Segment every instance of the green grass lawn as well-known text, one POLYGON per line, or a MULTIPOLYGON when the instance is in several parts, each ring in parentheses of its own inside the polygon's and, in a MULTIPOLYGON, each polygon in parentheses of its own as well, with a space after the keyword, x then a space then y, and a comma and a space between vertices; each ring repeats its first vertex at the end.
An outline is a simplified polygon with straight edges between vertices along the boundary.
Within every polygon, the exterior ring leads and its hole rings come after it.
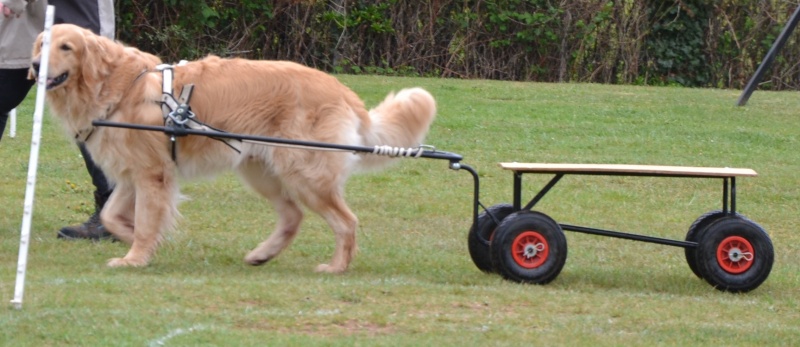
MULTIPOLYGON (((438 99, 439 113, 426 142, 440 149, 464 155, 464 162, 479 170, 482 202, 486 205, 512 202, 512 177, 497 162, 612 163, 753 168, 760 177, 738 179, 737 210, 765 228, 775 245, 775 263, 770 277, 757 289, 744 295, 719 292, 691 273, 680 248, 566 232, 570 253, 561 275, 548 285, 520 285, 477 270, 468 254, 466 236, 471 224, 472 180, 467 172, 449 170, 446 161, 404 158, 388 171, 354 176, 348 184, 347 199, 360 220, 359 251, 349 271, 341 276, 313 273, 315 265, 329 260, 333 250, 333 235, 320 217, 310 214, 293 246, 275 260, 261 267, 246 266, 241 258, 271 231, 275 215, 266 203, 241 187, 233 175, 184 184, 184 193, 192 199, 180 205, 184 218, 177 232, 170 235, 149 267, 138 269, 109 269, 105 259, 124 255, 127 249, 122 243, 64 242, 55 237, 58 228, 85 220, 91 211, 92 186, 78 151, 48 115, 44 123, 24 305, 22 310, 0 309, 0 346, 216 346, 307 345, 360 346, 681 345, 792 345, 800 342, 800 236, 797 232, 800 212, 799 98, 796 92, 755 92, 746 107, 734 106, 740 91, 575 84, 552 84, 361 76, 339 76, 373 107, 390 91, 409 86, 424 86, 438 99)), ((699 179, 566 176, 536 207, 561 223, 585 225, 682 240, 690 224, 703 213, 721 208, 720 180, 699 179)), ((13 296, 30 142, 34 92, 20 108, 17 139, 5 135, 0 143, 0 264, 0 301, 9 303, 13 296)), ((546 175, 526 175, 523 193, 528 199, 551 178, 546 175)))

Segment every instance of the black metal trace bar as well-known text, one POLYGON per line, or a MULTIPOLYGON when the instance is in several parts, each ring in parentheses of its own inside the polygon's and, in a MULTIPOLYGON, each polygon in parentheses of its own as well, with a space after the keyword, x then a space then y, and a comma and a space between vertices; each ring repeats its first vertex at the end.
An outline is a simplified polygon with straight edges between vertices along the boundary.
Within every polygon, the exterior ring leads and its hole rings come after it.
POLYGON ((697 242, 675 240, 649 236, 621 232, 601 229, 564 224, 560 224, 562 229, 577 232, 625 239, 659 244, 687 248, 697 248, 697 242))
MULTIPOLYGON (((304 141, 262 136, 246 135, 223 132, 187 129, 162 126, 155 126, 136 124, 112 122, 100 120, 92 121, 92 125, 100 126, 152 131, 158 131, 170 135, 180 136, 191 135, 197 135, 209 137, 252 141, 259 142, 301 146, 318 148, 331 149, 365 153, 373 153, 375 149, 373 147, 345 145, 308 141, 304 141)), ((453 153, 435 150, 426 150, 419 156, 424 158, 448 160, 452 162, 460 162, 463 158, 461 155, 453 153)))

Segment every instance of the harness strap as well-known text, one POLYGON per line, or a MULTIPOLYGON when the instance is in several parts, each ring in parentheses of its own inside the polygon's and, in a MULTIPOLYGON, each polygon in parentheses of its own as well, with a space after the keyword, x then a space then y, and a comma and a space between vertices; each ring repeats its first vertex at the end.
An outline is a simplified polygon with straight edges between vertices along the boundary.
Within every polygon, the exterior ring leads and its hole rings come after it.
MULTIPOLYGON (((222 131, 209 126, 197 120, 189 105, 190 100, 193 92, 194 85, 190 84, 184 85, 178 98, 176 99, 173 94, 174 65, 162 64, 155 67, 162 72, 162 90, 161 107, 165 125, 178 131, 170 135, 172 157, 173 161, 177 161, 177 140, 176 136, 185 136, 180 134, 180 129, 188 129, 222 133, 222 131)), ((215 138, 212 134, 208 137, 221 141, 238 152, 241 152, 238 140, 215 138)), ((186 60, 180 62, 177 66, 186 65, 186 60)))
MULTIPOLYGON (((173 88, 174 68, 172 65, 162 64, 155 67, 162 72, 162 90, 161 107, 165 126, 176 127, 176 124, 170 116, 173 112, 177 109, 178 105, 172 94, 173 88)), ((177 150, 176 137, 173 133, 170 137, 171 145, 171 155, 174 162, 177 162, 177 150)))

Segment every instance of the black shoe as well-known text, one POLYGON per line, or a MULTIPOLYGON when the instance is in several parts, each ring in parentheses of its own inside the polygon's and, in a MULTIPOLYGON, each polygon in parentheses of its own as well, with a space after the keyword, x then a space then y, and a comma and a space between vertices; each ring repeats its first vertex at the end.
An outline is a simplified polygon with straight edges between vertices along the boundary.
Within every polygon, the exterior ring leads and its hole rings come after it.
POLYGON ((112 234, 107 231, 100 221, 99 216, 96 212, 87 221, 82 224, 73 226, 67 226, 58 231, 57 237, 63 239, 82 239, 99 240, 112 238, 112 234))

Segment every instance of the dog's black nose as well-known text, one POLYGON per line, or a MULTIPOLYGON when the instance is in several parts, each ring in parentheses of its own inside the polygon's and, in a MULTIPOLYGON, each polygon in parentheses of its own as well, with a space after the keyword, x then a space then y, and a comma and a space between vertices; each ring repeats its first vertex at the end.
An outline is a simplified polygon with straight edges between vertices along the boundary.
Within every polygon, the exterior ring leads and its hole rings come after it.
POLYGON ((40 66, 40 63, 35 61, 31 63, 31 68, 35 71, 36 75, 38 75, 40 66))

